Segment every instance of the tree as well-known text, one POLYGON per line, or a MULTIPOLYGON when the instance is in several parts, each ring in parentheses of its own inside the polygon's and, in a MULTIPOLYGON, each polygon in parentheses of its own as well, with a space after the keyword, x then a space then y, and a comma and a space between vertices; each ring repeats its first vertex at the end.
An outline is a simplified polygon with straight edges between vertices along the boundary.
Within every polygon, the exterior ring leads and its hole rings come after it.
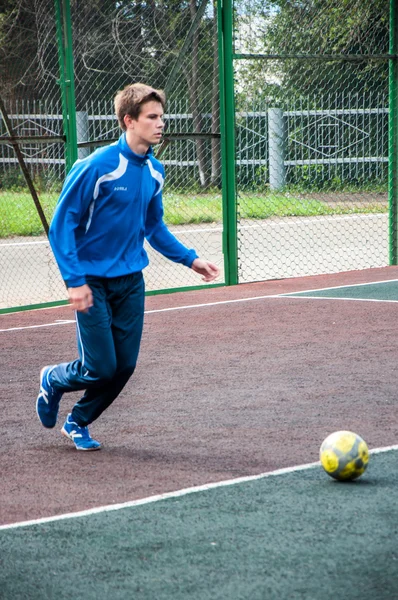
MULTIPOLYGON (((165 87, 175 62, 179 58, 180 66, 169 93, 170 99, 188 102, 193 118, 193 133, 218 132, 218 102, 216 18, 210 9, 202 18, 192 37, 192 42, 182 58, 178 56, 201 4, 201 0, 70 0, 71 4, 75 90, 77 110, 87 110, 88 104, 112 99, 117 90, 134 81, 143 81, 159 88, 165 87)), ((60 98, 57 41, 55 22, 54 0, 2 0, 0 11, 0 64, 3 74, 1 83, 2 93, 11 99, 21 97, 29 99, 60 98)), ((197 138, 195 141, 201 186, 206 187, 219 181, 219 146, 216 140, 212 142, 212 157, 207 141, 197 138)))
POLYGON ((32 99, 51 96, 55 92, 58 73, 58 62, 54 20, 52 16, 54 9, 53 0, 2 0, 0 7, 0 70, 1 74, 0 85, 2 95, 9 100, 24 99, 32 99))
MULTIPOLYGON (((388 54, 389 26, 389 9, 388 0, 285 0, 269 0, 257 9, 257 20, 261 16, 263 27, 257 38, 257 52, 282 57, 296 55, 312 57, 305 59, 288 58, 273 60, 259 60, 247 65, 245 75, 256 81, 265 96, 282 99, 291 96, 304 96, 315 95, 319 98, 354 93, 358 94, 387 88, 388 61, 372 60, 370 54, 388 54), (345 60, 324 60, 327 55, 355 55, 359 59, 351 62, 345 60), (264 75, 270 80, 270 85, 264 86, 264 75)), ((255 26, 255 16, 246 14, 242 8, 241 22, 252 19, 255 26)), ((244 1, 239 6, 246 6, 244 1)))

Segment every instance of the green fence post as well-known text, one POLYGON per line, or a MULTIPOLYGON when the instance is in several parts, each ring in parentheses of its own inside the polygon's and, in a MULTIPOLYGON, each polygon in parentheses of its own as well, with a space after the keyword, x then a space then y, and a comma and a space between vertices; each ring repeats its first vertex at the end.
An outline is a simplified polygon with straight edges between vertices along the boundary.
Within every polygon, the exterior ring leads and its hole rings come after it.
POLYGON ((237 199, 236 195, 235 116, 233 56, 233 11, 232 0, 219 0, 217 5, 218 17, 219 80, 220 84, 220 120, 221 142, 222 180, 223 215, 223 242, 225 281, 227 285, 233 285, 238 283, 238 259, 237 236, 237 199))
POLYGON ((398 256, 397 249, 398 183, 398 80, 398 61, 397 57, 398 47, 398 0, 390 0, 390 44, 389 53, 394 56, 389 60, 389 215, 390 265, 396 265, 398 256))
POLYGON ((76 113, 74 79, 71 22, 70 7, 70 0, 55 0, 56 27, 60 73, 60 77, 59 81, 61 89, 61 93, 64 134, 66 138, 66 169, 67 173, 78 158, 77 149, 76 113))

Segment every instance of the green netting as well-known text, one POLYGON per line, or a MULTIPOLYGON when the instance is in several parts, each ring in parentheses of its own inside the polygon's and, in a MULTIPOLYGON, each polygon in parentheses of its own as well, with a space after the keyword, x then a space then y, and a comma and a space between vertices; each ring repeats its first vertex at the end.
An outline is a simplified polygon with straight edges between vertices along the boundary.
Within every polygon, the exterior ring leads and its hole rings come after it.
POLYGON ((237 175, 239 222, 239 271, 240 281, 315 274, 388 265, 389 259, 388 189, 388 158, 389 4, 384 0, 359 1, 331 0, 278 1, 234 0, 234 27, 237 175))

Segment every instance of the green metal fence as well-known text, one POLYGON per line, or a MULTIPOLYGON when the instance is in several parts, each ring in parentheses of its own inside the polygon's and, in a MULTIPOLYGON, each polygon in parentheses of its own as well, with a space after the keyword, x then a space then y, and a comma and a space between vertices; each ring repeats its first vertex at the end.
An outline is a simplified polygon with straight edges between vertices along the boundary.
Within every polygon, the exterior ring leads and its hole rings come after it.
MULTIPOLYGON (((389 19, 395 19, 396 3, 383 0, 358 1, 332 0, 269 1, 235 0, 231 7, 234 17, 233 36, 234 92, 233 99, 236 111, 236 130, 240 131, 245 114, 254 114, 266 98, 269 105, 267 131, 269 158, 249 182, 239 164, 243 150, 236 144, 238 223, 238 279, 243 282, 383 266, 396 261, 395 240, 395 214, 388 211, 388 112, 393 123, 396 118, 389 98, 389 64, 393 69, 396 62, 396 47, 389 47, 389 40, 394 38, 395 25, 390 26, 389 19)), ((396 206, 396 195, 391 186, 390 207, 396 206)), ((392 163, 397 162, 393 145, 389 150, 392 163)), ((390 81, 394 91, 397 79, 392 75, 390 81)))
MULTIPOLYGON (((77 157, 81 158, 100 145, 116 140, 119 133, 111 102, 116 91, 132 81, 143 81, 167 91, 166 136, 156 152, 165 165, 167 177, 164 195, 166 222, 182 241, 224 268, 220 285, 396 264, 397 134, 397 0, 351 0, 193 0, 189 1, 89 0, 83 4, 70 0, 18 0, 1 14, 0 52, 2 115, 0 123, 0 310, 63 301, 66 294, 45 235, 66 172, 77 157)), ((200 280, 186 268, 170 263, 149 249, 151 263, 145 274, 149 293, 197 287, 200 280)))
MULTIPOLYGON (((112 101, 117 90, 134 81, 142 81, 167 91, 167 133, 155 152, 166 165, 165 209, 168 225, 184 243, 223 268, 223 243, 219 103, 219 51, 217 14, 210 0, 188 3, 175 0, 168 2, 142 2, 99 0, 82 3, 66 0, 37 0, 34 5, 26 0, 19 0, 19 6, 24 18, 19 22, 12 10, 4 16, 8 27, 21 28, 28 23, 33 72, 27 68, 18 74, 20 86, 12 88, 2 77, 0 89, 23 155, 48 221, 50 221, 63 176, 77 158, 82 157, 100 145, 114 141, 120 134, 113 112, 112 101), (63 118, 62 128, 63 144, 46 144, 46 139, 38 140, 37 135, 59 138, 60 114, 63 118), (21 100, 36 102, 37 110, 33 118, 21 105, 21 100), (47 31, 40 25, 39 16, 46 13, 47 31), (27 142, 28 133, 37 138, 27 142)), ((60 301, 65 297, 65 291, 33 202, 29 196, 19 163, 11 162, 16 160, 15 147, 2 119, 1 133, 3 151, 0 155, 0 171, 3 175, 0 193, 0 229, 2 238, 0 245, 1 280, 0 285, 0 310, 15 306, 60 301)), ((146 270, 146 286, 150 293, 201 286, 201 279, 190 270, 165 260, 149 248, 150 265, 146 270)), ((14 51, 14 61, 22 63, 26 52, 22 42, 14 51)), ((13 80, 12 62, 4 60, 4 72, 13 80)), ((218 284, 225 282, 224 273, 218 284)))

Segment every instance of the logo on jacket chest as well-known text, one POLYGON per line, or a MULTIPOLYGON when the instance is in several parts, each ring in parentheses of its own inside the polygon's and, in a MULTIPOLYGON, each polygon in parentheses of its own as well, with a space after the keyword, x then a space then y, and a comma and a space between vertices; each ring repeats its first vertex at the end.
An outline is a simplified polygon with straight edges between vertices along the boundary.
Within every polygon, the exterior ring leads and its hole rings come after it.
POLYGON ((115 186, 114 189, 114 191, 128 191, 128 188, 123 186, 115 186))

